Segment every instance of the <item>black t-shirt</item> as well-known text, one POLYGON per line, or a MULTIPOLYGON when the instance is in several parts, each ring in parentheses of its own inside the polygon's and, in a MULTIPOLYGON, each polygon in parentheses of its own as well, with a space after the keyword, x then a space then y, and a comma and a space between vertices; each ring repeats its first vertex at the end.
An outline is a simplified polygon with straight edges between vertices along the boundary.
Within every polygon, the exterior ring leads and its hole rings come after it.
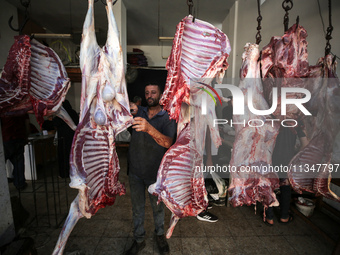
MULTIPOLYGON (((143 179, 148 180, 152 180, 156 181, 158 169, 162 159, 167 149, 157 144, 151 136, 145 132, 138 132, 133 128, 129 150, 128 154, 129 166, 129 172, 143 179)), ((135 117, 142 117, 146 119, 150 124, 160 132, 165 135, 174 139, 176 134, 176 124, 174 120, 170 120, 168 114, 165 110, 161 110, 157 115, 150 119, 149 120, 147 112, 148 108, 144 107, 138 106, 138 111, 135 117)))
POLYGON ((296 126, 295 128, 284 127, 282 126, 276 139, 275 147, 272 156, 272 165, 275 166, 288 166, 288 165, 291 160, 295 155, 295 146, 297 137, 301 138, 306 136, 301 127, 300 126, 296 126))

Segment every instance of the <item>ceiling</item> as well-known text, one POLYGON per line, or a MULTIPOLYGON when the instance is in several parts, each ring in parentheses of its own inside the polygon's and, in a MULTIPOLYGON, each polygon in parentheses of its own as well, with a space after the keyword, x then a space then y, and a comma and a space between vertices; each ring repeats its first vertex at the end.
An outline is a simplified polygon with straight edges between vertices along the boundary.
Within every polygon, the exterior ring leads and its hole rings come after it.
MULTIPOLYGON (((159 44, 158 36, 170 37, 174 36, 176 27, 180 20, 189 14, 187 0, 117 0, 123 1, 127 11, 127 45, 155 45, 159 44)), ((31 20, 43 27, 49 32, 67 34, 72 33, 74 42, 79 45, 83 23, 87 10, 88 0, 30 0, 29 13, 31 20)), ((223 22, 235 0, 193 0, 195 17, 208 22, 218 27, 223 22)), ((99 44, 104 44, 106 40, 107 26, 106 12, 103 3, 99 0, 95 5, 95 23, 97 34, 97 39, 99 44)), ((17 7, 21 13, 25 8, 21 5, 21 1, 26 2, 29 0, 5 0, 9 3, 17 7)))

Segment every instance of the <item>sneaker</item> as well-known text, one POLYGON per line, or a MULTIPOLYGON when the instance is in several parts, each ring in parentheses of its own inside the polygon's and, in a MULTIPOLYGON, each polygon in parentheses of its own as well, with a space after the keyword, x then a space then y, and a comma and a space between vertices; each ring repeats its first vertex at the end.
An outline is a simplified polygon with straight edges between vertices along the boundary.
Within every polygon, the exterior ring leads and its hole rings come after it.
POLYGON ((145 241, 144 241, 140 243, 138 243, 135 239, 132 245, 129 250, 124 254, 129 255, 136 255, 142 250, 143 250, 146 244, 145 245, 145 241))
POLYGON ((207 209, 211 209, 213 206, 213 204, 209 201, 207 208, 207 209))
POLYGON ((218 217, 212 214, 207 211, 205 211, 201 212, 201 213, 197 215, 197 219, 202 221, 211 222, 216 222, 218 221, 218 217))
POLYGON ((225 198, 220 198, 217 200, 212 201, 212 204, 216 206, 225 206, 226 205, 225 198))
POLYGON ((165 254, 169 254, 169 246, 166 239, 164 235, 159 235, 161 236, 156 236, 156 240, 157 244, 160 254, 165 255, 165 254))

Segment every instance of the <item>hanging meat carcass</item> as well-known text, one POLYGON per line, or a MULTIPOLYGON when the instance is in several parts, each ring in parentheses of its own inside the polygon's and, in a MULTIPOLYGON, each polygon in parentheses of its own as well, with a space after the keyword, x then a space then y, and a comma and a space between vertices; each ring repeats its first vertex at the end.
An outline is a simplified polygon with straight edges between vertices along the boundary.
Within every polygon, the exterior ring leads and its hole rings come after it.
MULTIPOLYGON (((276 36, 272 38, 269 44, 262 49, 261 64, 261 68, 263 79, 263 86, 264 96, 270 106, 273 104, 273 87, 278 88, 277 101, 277 107, 273 114, 276 118, 281 120, 286 119, 297 119, 302 116, 300 109, 293 104, 288 104, 286 110, 286 115, 281 115, 281 88, 305 88, 305 78, 307 78, 309 74, 309 68, 307 48, 308 44, 306 40, 307 34, 306 30, 301 26, 295 23, 282 37, 276 36)), ((300 99, 305 96, 303 93, 288 93, 286 98, 293 99, 300 99)))
MULTIPOLYGON (((299 193, 306 191, 325 196, 332 199, 339 200, 339 197, 332 192, 329 188, 331 166, 330 161, 335 137, 339 130, 338 118, 336 117, 339 109, 338 97, 339 91, 339 81, 335 72, 335 65, 330 55, 320 60, 316 66, 309 66, 306 40, 307 34, 306 30, 298 24, 294 24, 285 34, 283 37, 273 37, 271 41, 262 51, 262 70, 265 95, 268 102, 272 103, 272 97, 271 93, 274 86, 279 87, 278 100, 278 110, 273 113, 277 119, 292 119, 296 120, 303 119, 306 124, 310 141, 308 145, 293 158, 289 164, 289 171, 288 176, 293 189, 299 193), (281 108, 280 95, 280 89, 283 87, 297 87, 307 89, 311 94, 311 99, 304 104, 307 110, 317 117, 306 116, 294 105, 287 105, 287 112, 286 116, 280 115, 281 108)), ((291 93, 289 98, 304 98, 304 95, 300 93, 291 93)))
POLYGON ((65 247, 66 242, 74 226, 81 217, 91 218, 100 208, 114 204, 116 196, 125 194, 125 187, 118 181, 119 167, 118 157, 115 148, 115 137, 132 124, 132 117, 130 110, 125 81, 122 50, 119 41, 119 34, 112 10, 112 0, 107 0, 108 34, 105 46, 100 48, 96 40, 94 22, 94 0, 89 0, 87 13, 83 28, 80 57, 80 65, 82 73, 82 85, 80 122, 74 136, 70 158, 70 176, 71 180, 70 187, 79 189, 78 195, 72 203, 68 216, 61 232, 53 254, 61 254, 65 247))
POLYGON ((340 129, 340 83, 336 73, 336 63, 330 54, 319 60, 316 66, 310 66, 310 77, 306 83, 306 88, 311 92, 312 97, 306 106, 313 114, 313 117, 307 117, 305 121, 310 125, 310 140, 307 146, 294 157, 290 163, 292 166, 288 175, 293 188, 296 192, 301 193, 305 191, 325 196, 327 198, 340 201, 340 198, 333 192, 330 189, 331 172, 335 171, 331 161, 334 141, 336 136, 340 129))
MULTIPOLYGON (((238 206, 256 204, 257 201, 261 202, 265 207, 272 205, 278 205, 274 189, 278 188, 279 182, 277 174, 269 170, 272 160, 271 158, 280 125, 276 122, 266 121, 272 116, 261 116, 253 114, 247 106, 243 115, 233 115, 233 121, 235 128, 235 138, 230 165, 235 170, 231 171, 231 182, 229 188, 229 201, 234 206, 238 206)), ((240 74, 241 81, 239 87, 245 96, 245 106, 249 95, 249 90, 252 90, 252 100, 254 108, 258 110, 266 110, 270 108, 263 95, 263 90, 260 75, 259 49, 257 44, 253 44, 247 43, 242 58, 242 64, 240 74)))
POLYGON ((65 113, 61 106, 70 87, 70 80, 67 75, 65 68, 58 56, 52 49, 43 45, 34 39, 30 40, 28 35, 15 36, 15 41, 11 48, 2 74, 0 80, 0 115, 21 115, 33 110, 36 116, 38 123, 42 125, 44 116, 56 114, 67 122, 74 131, 76 127, 69 115, 65 113))
POLYGON ((193 20, 193 16, 187 16, 178 24, 170 56, 166 65, 168 72, 165 90, 160 102, 169 113, 171 118, 178 121, 177 139, 174 145, 166 152, 160 165, 157 177, 157 182, 149 187, 149 193, 158 195, 159 201, 163 201, 172 213, 170 225, 166 237, 170 238, 175 226, 179 219, 188 216, 195 216, 207 207, 207 194, 204 184, 203 172, 199 170, 203 167, 203 154, 207 124, 209 125, 211 137, 217 147, 222 143, 216 126, 213 126, 213 121, 216 117, 214 104, 211 98, 207 96, 207 116, 201 115, 202 100, 207 94, 198 88, 203 87, 207 88, 215 77, 222 79, 228 66, 227 59, 231 49, 228 38, 223 32, 206 22, 197 19, 193 20))

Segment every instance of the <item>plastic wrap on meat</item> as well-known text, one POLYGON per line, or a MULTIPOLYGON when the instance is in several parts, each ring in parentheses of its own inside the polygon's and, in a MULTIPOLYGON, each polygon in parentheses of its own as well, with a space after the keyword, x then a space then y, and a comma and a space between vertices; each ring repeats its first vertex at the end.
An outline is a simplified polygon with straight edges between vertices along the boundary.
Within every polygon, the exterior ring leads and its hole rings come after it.
POLYGON ((90 218, 101 208, 114 204, 116 196, 125 194, 125 186, 118 181, 119 169, 119 163, 115 148, 115 137, 121 132, 131 125, 132 121, 126 87, 124 71, 122 50, 119 41, 119 32, 113 15, 112 0, 107 0, 108 34, 105 46, 100 48, 96 40, 94 22, 94 0, 88 0, 88 10, 83 27, 83 31, 80 55, 80 64, 82 75, 81 107, 80 120, 74 136, 70 158, 70 176, 71 180, 70 187, 80 190, 78 195, 72 203, 68 216, 61 232, 53 254, 62 254, 67 240, 77 221, 82 217, 90 218))
MULTIPOLYGON (((234 206, 238 206, 256 204, 257 201, 262 203, 265 207, 278 204, 274 190, 279 187, 279 180, 276 173, 268 171, 272 161, 272 154, 274 147, 277 134, 280 126, 276 123, 265 120, 271 116, 259 116, 254 114, 246 107, 244 115, 233 115, 233 123, 245 123, 245 125, 239 124, 235 124, 235 139, 230 164, 236 171, 231 171, 231 183, 229 187, 229 202, 234 206), (257 120, 262 122, 248 124, 250 120, 257 120)), ((254 108, 258 110, 266 110, 270 108, 263 95, 263 90, 260 75, 260 71, 259 52, 258 45, 247 43, 242 57, 241 76, 241 81, 239 86, 246 98, 249 96, 249 90, 252 90, 252 100, 254 108)))

